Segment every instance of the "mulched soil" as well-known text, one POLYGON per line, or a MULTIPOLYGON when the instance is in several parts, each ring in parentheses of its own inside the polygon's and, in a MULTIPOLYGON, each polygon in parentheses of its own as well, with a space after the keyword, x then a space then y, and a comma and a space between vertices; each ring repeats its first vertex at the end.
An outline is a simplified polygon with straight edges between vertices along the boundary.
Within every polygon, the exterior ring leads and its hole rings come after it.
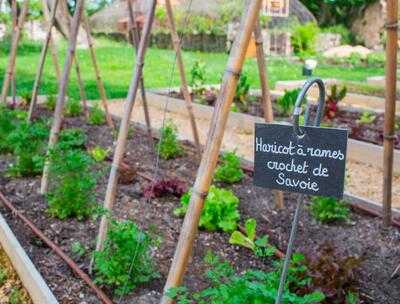
MULTIPOLYGON (((339 108, 335 118, 329 120, 324 119, 322 123, 333 127, 349 129, 349 137, 353 139, 362 141, 382 146, 384 137, 383 136, 384 114, 375 114, 375 118, 373 122, 368 124, 359 123, 358 121, 363 113, 358 110, 340 110, 339 108)), ((248 103, 248 108, 243 111, 243 113, 259 117, 263 117, 263 110, 261 106, 261 101, 260 97, 250 96, 248 103)), ((197 102, 213 106, 216 99, 215 93, 206 92, 204 95, 195 95, 193 99, 197 102)), ((400 130, 398 129, 395 134, 394 148, 400 150, 400 130)), ((288 117, 282 117, 278 110, 274 107, 274 116, 276 120, 288 120, 288 117)), ((181 92, 170 92, 171 97, 183 99, 181 92)), ((397 116, 398 123, 400 123, 400 118, 397 116)))
MULTIPOLYGON (((400 279, 388 282, 391 273, 400 262, 400 231, 394 228, 387 230, 382 228, 380 219, 357 213, 352 213, 350 222, 344 224, 322 225, 318 223, 304 210, 301 215, 295 248, 314 248, 329 240, 336 247, 348 254, 365 256, 365 260, 357 274, 363 303, 377 303, 393 304, 400 303, 400 279)), ((169 269, 183 220, 174 216, 173 211, 179 204, 179 199, 172 197, 166 197, 149 201, 142 197, 143 188, 150 182, 138 176, 128 185, 119 185, 114 214, 119 219, 132 219, 142 228, 155 230, 162 239, 160 247, 153 252, 161 277, 142 287, 121 299, 114 297, 115 303, 138 303, 138 297, 148 294, 152 291, 161 292, 169 269)), ((87 271, 93 249, 99 221, 56 220, 46 212, 46 199, 39 194, 40 178, 11 179, 2 174, 0 178, 0 189, 20 211, 30 219, 66 252, 73 257, 70 245, 78 240, 87 248, 85 256, 74 258, 83 270, 87 271)), ((1 205, 0 210, 4 215, 23 246, 61 303, 100 303, 88 287, 76 277, 62 260, 51 252, 37 237, 5 208, 1 205)), ((257 219, 259 234, 269 234, 271 243, 283 251, 286 247, 295 206, 296 195, 291 194, 286 196, 286 206, 284 210, 275 210, 270 190, 253 187, 251 176, 246 176, 243 182, 230 187, 240 199, 240 209, 242 220, 252 217, 257 219)), ((212 233, 200 231, 193 251, 193 255, 183 283, 193 290, 203 288, 208 285, 203 275, 206 269, 203 258, 207 251, 211 250, 231 262, 239 272, 249 268, 271 269, 271 261, 264 262, 255 258, 249 250, 230 245, 228 234, 216 232, 212 233)), ((125 161, 134 169, 153 177, 155 169, 155 156, 142 129, 137 125, 129 139, 125 161)), ((189 143, 185 143, 185 156, 170 161, 160 160, 159 176, 170 177, 176 176, 187 181, 188 186, 192 184, 198 167, 198 154, 189 143)), ((107 126, 88 126, 82 118, 66 118, 64 127, 82 127, 88 135, 88 146, 99 145, 105 147, 113 147, 114 140, 107 126)), ((100 178, 96 194, 100 203, 104 198, 108 176, 109 164, 105 164, 103 169, 105 174, 100 178)), ((0 171, 4 172, 12 161, 11 156, 0 156, 0 171)), ((113 288, 103 287, 111 297, 113 288)))

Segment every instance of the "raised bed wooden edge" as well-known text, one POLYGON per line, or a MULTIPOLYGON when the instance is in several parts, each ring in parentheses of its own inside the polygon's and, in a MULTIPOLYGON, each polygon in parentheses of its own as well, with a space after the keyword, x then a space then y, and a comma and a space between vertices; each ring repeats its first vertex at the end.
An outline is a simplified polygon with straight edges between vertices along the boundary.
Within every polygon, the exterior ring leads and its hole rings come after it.
POLYGON ((3 216, 0 213, 0 243, 9 258, 23 285, 28 292, 34 304, 57 304, 58 302, 55 297, 34 265, 11 230, 3 216))

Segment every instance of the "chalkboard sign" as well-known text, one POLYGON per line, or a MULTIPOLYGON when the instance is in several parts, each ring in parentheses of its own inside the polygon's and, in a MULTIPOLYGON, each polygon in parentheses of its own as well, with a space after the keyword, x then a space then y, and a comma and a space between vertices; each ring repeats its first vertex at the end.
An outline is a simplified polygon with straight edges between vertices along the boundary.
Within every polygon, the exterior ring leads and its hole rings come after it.
POLYGON ((292 126, 277 124, 256 124, 254 148, 255 153, 254 172, 254 185, 263 187, 312 195, 329 196, 342 198, 344 189, 345 166, 348 134, 347 130, 342 129, 311 127, 301 127, 305 134, 300 137, 295 134, 292 126))

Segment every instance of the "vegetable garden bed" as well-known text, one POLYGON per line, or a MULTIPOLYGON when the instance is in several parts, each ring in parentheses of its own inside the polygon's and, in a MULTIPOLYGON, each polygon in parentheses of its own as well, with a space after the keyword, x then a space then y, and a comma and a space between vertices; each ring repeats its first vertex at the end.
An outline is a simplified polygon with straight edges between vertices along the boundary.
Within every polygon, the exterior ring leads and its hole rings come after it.
MULTIPOLYGON (((321 124, 332 127, 344 128, 349 130, 349 137, 353 139, 382 146, 383 142, 383 129, 384 117, 383 113, 375 113, 371 111, 362 111, 358 109, 340 108, 340 103, 335 116, 330 119, 325 118, 321 124)), ((263 117, 264 113, 261 104, 261 97, 257 96, 248 96, 245 102, 248 106, 244 109, 238 108, 238 111, 247 114, 258 117, 263 117)), ((207 90, 202 94, 197 94, 193 95, 194 101, 198 103, 213 106, 216 100, 217 91, 213 89, 207 90)), ((276 102, 277 98, 273 96, 273 101, 274 117, 276 121, 287 121, 289 120, 288 116, 282 114, 276 102)), ((398 117, 397 130, 395 134, 395 149, 400 150, 400 117, 398 117)), ((174 91, 169 96, 180 99, 183 99, 182 93, 174 91)), ((316 107, 313 107, 313 111, 315 111, 316 107)))
MULTIPOLYGON (((400 231, 395 228, 388 230, 382 229, 380 219, 351 211, 349 220, 341 223, 321 224, 307 210, 301 215, 296 250, 305 253, 309 258, 328 261, 326 265, 346 270, 346 285, 336 289, 337 278, 318 289, 332 298, 327 303, 338 303, 334 301, 343 298, 343 290, 358 293, 362 303, 379 303, 396 304, 400 298, 399 279, 389 281, 390 275, 399 262, 400 246, 400 231), (361 257, 360 267, 344 266, 344 261, 354 261, 353 256, 357 260, 361 257), (317 249, 327 243, 324 249, 317 249)), ((157 298, 162 290, 179 235, 182 219, 174 215, 174 210, 181 206, 179 198, 171 195, 148 199, 143 196, 150 183, 146 176, 154 177, 156 156, 150 146, 145 132, 139 126, 133 126, 124 161, 127 166, 122 169, 114 215, 116 219, 132 219, 139 227, 156 234, 160 244, 151 251, 159 277, 138 287, 124 297, 114 296, 115 303, 137 303, 141 297, 152 293, 157 298)), ((0 155, 0 189, 20 211, 31 220, 66 252, 76 260, 83 270, 88 270, 98 228, 98 220, 90 218, 86 220, 69 219, 61 220, 54 217, 48 212, 47 198, 37 193, 40 186, 40 177, 13 178, 4 174, 15 159, 10 155, 0 155)), ((257 235, 269 234, 269 243, 284 251, 288 240, 291 222, 295 206, 296 195, 289 195, 285 209, 275 210, 273 198, 269 190, 253 187, 251 176, 246 174, 241 182, 231 185, 219 182, 215 185, 231 190, 239 199, 240 222, 243 226, 247 219, 254 218, 257 222, 257 235)), ((84 284, 75 277, 68 267, 4 207, 0 207, 12 229, 48 283, 60 303, 100 303, 84 284)), ((191 291, 203 289, 211 284, 203 274, 209 268, 203 260, 209 250, 231 263, 237 273, 243 273, 246 269, 273 270, 276 257, 258 257, 249 249, 229 244, 230 233, 210 232, 201 229, 198 237, 184 283, 191 291)), ((161 160, 157 177, 166 179, 177 178, 185 183, 179 187, 189 187, 193 182, 198 166, 198 154, 192 145, 186 142, 183 146, 184 154, 176 159, 161 160)), ((87 125, 83 117, 65 118, 63 128, 81 128, 87 136, 85 147, 90 149, 96 146, 113 149, 114 138, 106 126, 87 125)), ((103 202, 109 169, 109 162, 99 162, 92 168, 99 176, 95 193, 98 201, 103 202)), ((103 286, 111 297, 116 286, 103 286)), ((310 291, 298 287, 296 292, 301 295, 310 291)), ((39 115, 49 117, 51 113, 41 109, 39 115)), ((331 271, 337 272, 329 268, 325 274, 326 279, 331 271)), ((219 270, 220 276, 226 267, 219 270)))

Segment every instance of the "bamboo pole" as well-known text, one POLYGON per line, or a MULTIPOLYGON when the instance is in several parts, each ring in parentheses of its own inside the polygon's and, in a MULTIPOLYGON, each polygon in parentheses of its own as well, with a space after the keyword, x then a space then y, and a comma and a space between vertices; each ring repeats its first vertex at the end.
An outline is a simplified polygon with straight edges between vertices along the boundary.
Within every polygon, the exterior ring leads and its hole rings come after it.
POLYGON ((387 227, 391 225, 392 209, 392 194, 393 172, 393 158, 395 134, 395 123, 396 101, 397 68, 397 66, 398 20, 398 0, 387 0, 387 22, 386 26, 387 30, 386 57, 386 97, 385 110, 384 133, 384 142, 383 187, 383 207, 384 225, 387 227))
POLYGON ((247 1, 247 8, 242 17, 240 30, 233 45, 226 70, 224 75, 220 92, 213 115, 206 145, 192 192, 188 209, 183 224, 175 253, 164 290, 164 294, 161 303, 165 304, 173 302, 165 294, 169 289, 179 286, 182 282, 183 278, 197 233, 199 221, 204 202, 211 184, 215 168, 218 161, 220 149, 227 120, 229 115, 237 84, 254 27, 260 11, 262 0, 247 1))
MULTIPOLYGON (((13 41, 18 24, 18 11, 17 2, 16 0, 12 0, 11 6, 12 14, 12 30, 11 41, 13 41)), ((12 106, 14 107, 16 104, 16 86, 15 71, 15 67, 14 67, 12 76, 11 77, 11 81, 10 85, 12 98, 12 106)))
POLYGON ((187 81, 186 79, 184 66, 181 49, 181 43, 179 37, 177 33, 174 19, 173 12, 170 0, 166 0, 165 3, 169 27, 171 33, 171 37, 173 45, 175 50, 176 56, 176 60, 178 67, 181 83, 181 90, 183 94, 191 125, 194 141, 198 151, 201 151, 201 147, 199 139, 198 129, 196 123, 195 117, 193 113, 192 98, 189 91, 187 81))
MULTIPOLYGON (((266 64, 262 33, 259 17, 256 22, 254 33, 256 44, 256 54, 259 73, 261 87, 262 99, 262 105, 264 116, 264 118, 267 123, 272 123, 274 120, 274 118, 271 97, 270 91, 268 85, 267 69, 266 64)), ((282 191, 273 190, 272 192, 274 196, 275 202, 276 207, 280 209, 284 208, 284 196, 282 191)))
POLYGON ((79 91, 80 96, 84 114, 88 120, 89 114, 87 103, 87 95, 86 95, 84 83, 82 79, 81 73, 80 66, 76 52, 74 54, 73 61, 75 62, 74 66, 77 78, 77 80, 79 91))
MULTIPOLYGON (((61 75, 59 63, 58 56, 57 48, 53 38, 53 34, 50 37, 50 51, 56 75, 57 82, 59 83, 61 79, 61 75)), ((51 16, 50 18, 49 12, 49 8, 47 2, 47 0, 42 0, 42 8, 44 15, 44 19, 47 27, 49 27, 51 16)), ((53 25, 54 27, 54 22, 53 25)))
POLYGON ((106 120, 109 127, 114 130, 115 126, 111 116, 109 112, 106 93, 103 81, 101 76, 99 67, 97 61, 93 40, 91 36, 91 31, 89 22, 87 17, 85 13, 83 13, 83 26, 86 33, 89 49, 93 67, 95 72, 96 79, 96 83, 98 88, 101 100, 102 105, 106 116, 106 120))
POLYGON ((6 103, 8 93, 10 84, 15 73, 15 67, 18 44, 20 40, 22 30, 29 7, 29 0, 24 0, 22 9, 19 20, 18 19, 18 24, 14 31, 13 36, 11 48, 9 57, 8 64, 5 74, 0 98, 0 102, 6 103))
MULTIPOLYGON (((131 114, 136 98, 141 78, 142 78, 143 66, 146 50, 153 22, 157 0, 153 0, 147 18, 143 31, 138 50, 137 59, 134 71, 134 76, 131 83, 128 94, 123 117, 120 125, 117 144, 114 155, 105 198, 104 205, 104 209, 111 211, 114 205, 117 188, 118 176, 118 171, 125 151, 131 114)), ((96 250, 98 251, 103 248, 103 244, 106 238, 108 226, 108 220, 107 216, 103 216, 101 220, 97 242, 96 250)))
MULTIPOLYGON (((135 46, 136 54, 137 55, 139 43, 140 43, 140 37, 139 30, 137 27, 134 15, 133 9, 132 0, 127 0, 128 8, 128 18, 129 16, 128 36, 132 39, 131 43, 135 46)), ((148 106, 147 98, 145 90, 144 79, 143 74, 140 83, 140 87, 141 97, 143 105, 143 109, 147 128, 148 137, 151 145, 154 147, 154 142, 151 129, 151 123, 148 106)))
MULTIPOLYGON (((56 144, 58 140, 58 136, 61 128, 64 104, 72 65, 77 42, 77 38, 79 27, 81 17, 84 6, 84 0, 78 0, 72 22, 71 32, 69 36, 69 47, 68 49, 61 81, 59 87, 56 106, 54 114, 54 118, 50 134, 47 152, 47 156, 49 152, 56 144)), ((44 194, 48 191, 48 179, 50 164, 48 158, 47 159, 44 167, 43 174, 41 184, 41 193, 44 194)))
POLYGON ((55 0, 52 9, 45 40, 43 44, 38 67, 36 77, 33 88, 30 106, 27 120, 30 122, 32 121, 32 117, 35 106, 36 106, 38 93, 39 88, 42 77, 44 65, 52 34, 52 29, 54 25, 57 7, 60 0, 55 0))

